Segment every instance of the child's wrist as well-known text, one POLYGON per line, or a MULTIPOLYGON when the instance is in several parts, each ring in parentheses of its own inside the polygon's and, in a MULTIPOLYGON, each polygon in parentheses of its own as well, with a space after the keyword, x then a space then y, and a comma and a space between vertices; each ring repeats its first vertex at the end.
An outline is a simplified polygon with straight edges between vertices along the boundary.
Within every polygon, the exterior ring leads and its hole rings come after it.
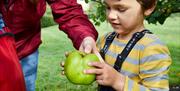
POLYGON ((124 86, 126 77, 120 74, 119 74, 116 79, 112 85, 113 88, 117 91, 123 91, 124 90, 124 86))

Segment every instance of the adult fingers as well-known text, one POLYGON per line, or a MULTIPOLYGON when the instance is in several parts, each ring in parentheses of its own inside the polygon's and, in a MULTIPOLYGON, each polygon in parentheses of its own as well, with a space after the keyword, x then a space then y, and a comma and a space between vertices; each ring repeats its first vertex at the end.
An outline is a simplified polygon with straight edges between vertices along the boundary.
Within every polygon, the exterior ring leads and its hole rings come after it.
POLYGON ((83 48, 84 49, 82 44, 79 48, 79 51, 83 52, 83 48))
POLYGON ((61 75, 65 75, 65 72, 63 71, 61 71, 61 75))
POLYGON ((60 66, 63 67, 64 67, 65 62, 63 61, 64 62, 60 62, 60 66))
POLYGON ((87 44, 86 46, 85 44, 84 52, 87 53, 91 53, 92 49, 93 49, 91 44, 87 44))
POLYGON ((69 52, 65 52, 65 53, 66 58, 69 54, 69 52))
POLYGON ((64 75, 65 74, 64 69, 64 67, 62 67, 61 70, 61 75, 64 75))

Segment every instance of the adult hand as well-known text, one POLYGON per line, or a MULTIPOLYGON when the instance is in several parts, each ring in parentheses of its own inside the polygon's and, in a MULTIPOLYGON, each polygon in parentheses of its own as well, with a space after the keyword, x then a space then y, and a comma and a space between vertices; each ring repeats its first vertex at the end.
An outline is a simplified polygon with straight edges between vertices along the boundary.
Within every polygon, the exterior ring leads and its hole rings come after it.
POLYGON ((112 67, 109 65, 105 63, 99 62, 92 62, 88 64, 91 66, 93 66, 97 68, 95 69, 88 69, 84 71, 86 74, 96 74, 96 80, 99 85, 109 86, 113 87, 116 91, 123 91, 124 87, 125 80, 125 76, 124 76, 117 71, 112 67))
POLYGON ((92 53, 96 54, 101 62, 104 62, 101 56, 98 51, 98 49, 97 49, 95 40, 91 37, 88 37, 84 38, 80 46, 79 51, 81 51, 87 53, 92 53))
POLYGON ((85 37, 82 42, 80 46, 79 51, 81 51, 87 53, 94 53, 98 52, 97 47, 96 49, 96 44, 95 40, 91 37, 85 37))
MULTIPOLYGON (((64 66, 65 62, 63 61, 61 62, 60 63, 61 71, 61 75, 62 75, 66 74, 64 72, 64 66)), ((65 54, 66 58, 67 57, 69 53, 67 51, 65 54)))

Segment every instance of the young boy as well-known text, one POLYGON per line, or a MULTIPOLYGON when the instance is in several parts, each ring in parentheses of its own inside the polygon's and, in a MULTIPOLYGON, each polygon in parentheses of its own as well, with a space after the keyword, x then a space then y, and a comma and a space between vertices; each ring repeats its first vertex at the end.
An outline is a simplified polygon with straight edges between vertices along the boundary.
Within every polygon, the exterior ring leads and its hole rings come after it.
MULTIPOLYGON (((171 60, 169 51, 167 47, 161 42, 157 36, 153 34, 147 33, 137 42, 124 61, 121 67, 121 68, 120 72, 116 71, 112 66, 114 65, 116 60, 119 53, 121 53, 124 48, 132 37, 136 32, 141 32, 146 29, 145 28, 143 23, 144 19, 144 17, 150 15, 153 11, 156 5, 156 0, 104 0, 106 6, 107 18, 109 22, 113 28, 115 33, 117 34, 110 45, 107 52, 105 54, 104 59, 106 63, 95 62, 89 63, 90 66, 94 66, 98 69, 89 69, 85 70, 86 75, 87 74, 96 74, 96 80, 98 84, 104 86, 108 86, 112 88, 117 91, 150 91, 148 90, 155 91, 168 91, 169 89, 168 74, 168 70, 171 63, 171 60)), ((108 33, 108 34, 102 37, 98 43, 99 43, 99 49, 103 48, 107 38, 112 33, 108 33)))

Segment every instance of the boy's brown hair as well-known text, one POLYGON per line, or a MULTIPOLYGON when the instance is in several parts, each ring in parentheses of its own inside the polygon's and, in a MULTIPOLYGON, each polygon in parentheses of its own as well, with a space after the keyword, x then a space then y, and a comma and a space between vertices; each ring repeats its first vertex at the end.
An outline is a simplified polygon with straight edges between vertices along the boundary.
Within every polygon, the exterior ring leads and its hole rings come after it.
POLYGON ((153 7, 156 5, 156 1, 158 0, 136 0, 141 4, 143 11, 144 11, 153 7))

